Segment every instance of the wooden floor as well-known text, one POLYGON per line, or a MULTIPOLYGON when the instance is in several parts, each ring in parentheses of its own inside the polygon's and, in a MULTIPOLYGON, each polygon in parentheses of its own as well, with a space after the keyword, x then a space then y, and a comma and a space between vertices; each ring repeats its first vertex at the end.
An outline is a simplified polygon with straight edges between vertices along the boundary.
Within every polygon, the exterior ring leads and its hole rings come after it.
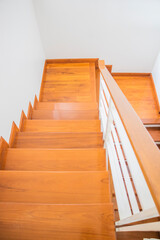
POLYGON ((48 61, 45 66, 40 94, 40 101, 35 98, 34 106, 29 105, 28 117, 22 112, 19 128, 13 123, 9 145, 2 140, 2 150, 0 156, 0 239, 5 240, 77 240, 83 239, 92 240, 116 240, 113 210, 113 206, 111 199, 109 176, 106 166, 105 151, 103 147, 103 141, 98 114, 98 108, 96 86, 96 69, 97 59, 89 60, 62 62, 48 61))

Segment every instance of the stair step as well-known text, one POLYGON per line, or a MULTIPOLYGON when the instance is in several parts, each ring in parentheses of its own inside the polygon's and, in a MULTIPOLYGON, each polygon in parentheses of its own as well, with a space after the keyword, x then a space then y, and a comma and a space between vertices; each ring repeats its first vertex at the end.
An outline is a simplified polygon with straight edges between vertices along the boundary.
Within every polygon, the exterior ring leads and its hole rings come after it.
POLYGON ((50 133, 42 132, 44 133, 38 132, 18 132, 14 141, 13 147, 16 148, 90 148, 103 147, 103 144, 102 133, 50 133))
POLYGON ((0 202, 15 202, 38 203, 63 204, 71 204, 94 203, 105 203, 110 202, 109 185, 108 172, 104 171, 86 172, 71 172, 31 171, 0 171, 0 202))
POLYGON ((19 240, 45 240, 43 239, 52 240, 77 240, 81 239, 94 240, 115 240, 115 233, 113 215, 113 208, 112 204, 74 205, 56 205, 48 204, 50 205, 40 204, 32 204, 0 203, 0 230, 1 234, 0 239, 6 240, 10 239, 19 240))
POLYGON ((39 109, 52 110, 98 110, 98 104, 95 102, 78 103, 72 102, 64 103, 66 102, 38 102, 35 107, 35 109, 41 110, 39 109))
POLYGON ((69 120, 80 119, 78 120, 85 119, 98 119, 99 117, 98 110, 78 110, 80 111, 74 110, 56 110, 52 111, 50 110, 46 110, 42 109, 44 110, 33 110, 32 115, 32 119, 47 119, 64 120, 69 120))
POLYGON ((24 120, 23 127, 22 131, 29 132, 71 132, 100 132, 100 120, 24 120))
POLYGON ((146 128, 152 137, 155 142, 159 142, 160 140, 160 127, 148 127, 146 128))
POLYGON ((6 170, 10 170, 43 171, 103 171, 106 169, 105 150, 101 148, 91 149, 57 149, 53 150, 49 149, 13 149, 8 149, 8 150, 3 161, 2 169, 6 170))

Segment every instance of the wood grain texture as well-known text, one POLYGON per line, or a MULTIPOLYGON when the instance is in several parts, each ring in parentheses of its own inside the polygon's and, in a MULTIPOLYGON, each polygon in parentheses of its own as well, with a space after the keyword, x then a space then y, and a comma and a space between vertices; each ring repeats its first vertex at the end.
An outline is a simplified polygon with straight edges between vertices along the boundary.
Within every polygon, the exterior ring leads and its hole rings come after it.
POLYGON ((19 131, 19 129, 15 123, 14 121, 12 124, 12 126, 9 140, 9 147, 13 147, 16 136, 19 131))
POLYGON ((73 59, 46 59, 46 63, 48 64, 52 63, 50 64, 56 63, 57 65, 57 63, 61 64, 66 63, 84 63, 93 62, 98 65, 98 62, 99 58, 83 58, 77 59, 79 58, 75 58, 73 59))
POLYGON ((106 171, 88 172, 77 172, 56 172, 48 171, 42 172, 36 171, 0 171, 0 202, 22 202, 62 204, 71 204, 94 203, 105 203, 110 202, 109 189, 108 174, 106 171))
POLYGON ((27 114, 27 118, 30 119, 32 118, 32 114, 33 108, 31 102, 29 102, 28 110, 27 114))
POLYGON ((54 133, 63 132, 100 132, 100 120, 26 120, 24 121, 23 130, 25 132, 56 132, 54 133))
POLYGON ((118 72, 116 76, 112 74, 118 85, 131 104, 134 109, 138 115, 141 119, 143 123, 151 123, 149 124, 156 123, 154 122, 160 123, 160 117, 159 110, 157 106, 157 99, 155 93, 154 87, 153 86, 153 82, 152 78, 150 74, 128 74, 126 73, 125 75, 123 74, 118 75, 118 72))
POLYGON ((150 73, 142 73, 128 72, 112 72, 111 74, 113 77, 118 76, 134 76, 132 77, 141 76, 150 76, 150 73))
POLYGON ((4 140, 5 139, 1 137, 0 140, 0 169, 2 169, 4 165, 4 160, 6 156, 7 148, 8 150, 9 144, 4 140))
POLYGON ((19 130, 22 131, 24 122, 25 118, 26 120, 27 118, 23 110, 22 111, 19 125, 19 130))
POLYGON ((155 142, 158 141, 156 142, 160 142, 160 127, 148 127, 146 128, 152 137, 155 142))
POLYGON ((160 235, 159 237, 159 233, 155 232, 117 232, 116 234, 117 240, 144 240, 144 238, 149 239, 159 239, 160 235))
POLYGON ((35 171, 106 171, 105 149, 99 148, 93 149, 95 148, 89 149, 57 149, 53 150, 49 149, 12 149, 8 149, 8 150, 3 160, 4 164, 2 169, 4 170, 35 171))
POLYGON ((38 132, 34 133, 26 132, 19 132, 16 136, 15 141, 13 147, 16 148, 67 148, 88 148, 103 147, 102 133, 44 133, 38 132))
POLYGON ((99 115, 98 110, 64 110, 53 110, 55 111, 47 110, 33 110, 32 115, 32 119, 47 119, 64 120, 71 120, 80 119, 78 120, 85 119, 99 119, 99 115))
POLYGON ((5 203, 0 203, 0 239, 7 240, 36 240, 45 240, 43 239, 52 240, 77 240, 81 239, 94 240, 115 240, 115 231, 113 217, 113 208, 112 204, 72 205, 53 205, 27 204, 5 203))
POLYGON ((98 110, 98 104, 96 102, 86 103, 88 102, 84 103, 73 103, 75 102, 68 103, 62 102, 62 103, 46 102, 39 102, 36 106, 36 111, 37 109, 40 110, 52 110, 50 111, 57 110, 88 110, 86 111, 94 110, 98 110))
POLYGON ((39 98, 35 95, 34 105, 29 104, 27 118, 22 111, 20 123, 20 131, 13 122, 9 149, 7 143, 1 139, 0 146, 0 239, 6 240, 33 240, 31 239, 48 240, 77 240, 81 239, 96 240, 115 240, 115 229, 113 215, 113 206, 111 202, 111 197, 108 172, 106 170, 106 153, 103 147, 104 143, 101 131, 98 108, 99 80, 100 72, 98 66, 98 59, 61 59, 57 60, 46 60, 45 62, 39 98))
POLYGON ((34 102, 33 109, 35 109, 38 102, 38 99, 36 95, 35 94, 34 102))
POLYGON ((95 62, 87 62, 79 63, 73 62, 71 63, 47 63, 45 67, 43 81, 42 79, 43 85, 42 83, 41 88, 40 101, 63 102, 87 102, 96 101, 96 92, 95 69, 95 62))
POLYGON ((159 162, 160 156, 160 152, 152 140, 150 136, 143 125, 141 121, 126 98, 113 78, 106 68, 104 61, 100 61, 99 66, 103 77, 108 88, 114 103, 117 109, 130 141, 140 166, 144 175, 146 181, 151 193, 158 210, 160 211, 160 190, 159 186, 160 178, 160 167, 159 162), (151 158, 152 160, 154 155, 154 160, 151 165, 151 158))

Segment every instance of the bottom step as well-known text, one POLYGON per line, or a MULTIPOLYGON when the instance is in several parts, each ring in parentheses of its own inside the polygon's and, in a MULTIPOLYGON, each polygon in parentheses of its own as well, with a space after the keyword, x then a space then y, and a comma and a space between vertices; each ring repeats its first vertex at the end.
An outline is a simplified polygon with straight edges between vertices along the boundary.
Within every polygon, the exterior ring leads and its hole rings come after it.
POLYGON ((40 240, 80 240, 84 239, 91 240, 115 240, 115 233, 113 215, 113 208, 112 204, 83 205, 51 205, 27 204, 5 203, 0 203, 0 239, 7 240, 31 240, 35 239, 40 240))

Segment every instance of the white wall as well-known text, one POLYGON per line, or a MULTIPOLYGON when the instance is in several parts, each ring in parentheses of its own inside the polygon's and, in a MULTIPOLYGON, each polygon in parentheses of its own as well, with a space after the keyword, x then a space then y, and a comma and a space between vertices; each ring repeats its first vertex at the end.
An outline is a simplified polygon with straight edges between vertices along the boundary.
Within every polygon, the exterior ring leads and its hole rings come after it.
POLYGON ((157 93, 159 101, 160 104, 160 52, 157 58, 154 66, 152 71, 152 75, 154 80, 157 93))
POLYGON ((156 56, 159 50, 160 34, 160 0, 82 0, 78 1, 72 0, 33 0, 37 18, 44 47, 47 58, 65 58, 98 57, 106 60, 106 63, 113 64, 113 70, 116 71, 151 72, 156 56))
POLYGON ((0 136, 2 136, 8 141, 10 133, 11 126, 13 119, 18 126, 22 109, 27 113, 28 104, 31 99, 32 103, 34 98, 35 93, 39 94, 40 82, 41 84, 43 66, 45 57, 38 29, 34 12, 33 4, 31 0, 0 0, 0 136))

